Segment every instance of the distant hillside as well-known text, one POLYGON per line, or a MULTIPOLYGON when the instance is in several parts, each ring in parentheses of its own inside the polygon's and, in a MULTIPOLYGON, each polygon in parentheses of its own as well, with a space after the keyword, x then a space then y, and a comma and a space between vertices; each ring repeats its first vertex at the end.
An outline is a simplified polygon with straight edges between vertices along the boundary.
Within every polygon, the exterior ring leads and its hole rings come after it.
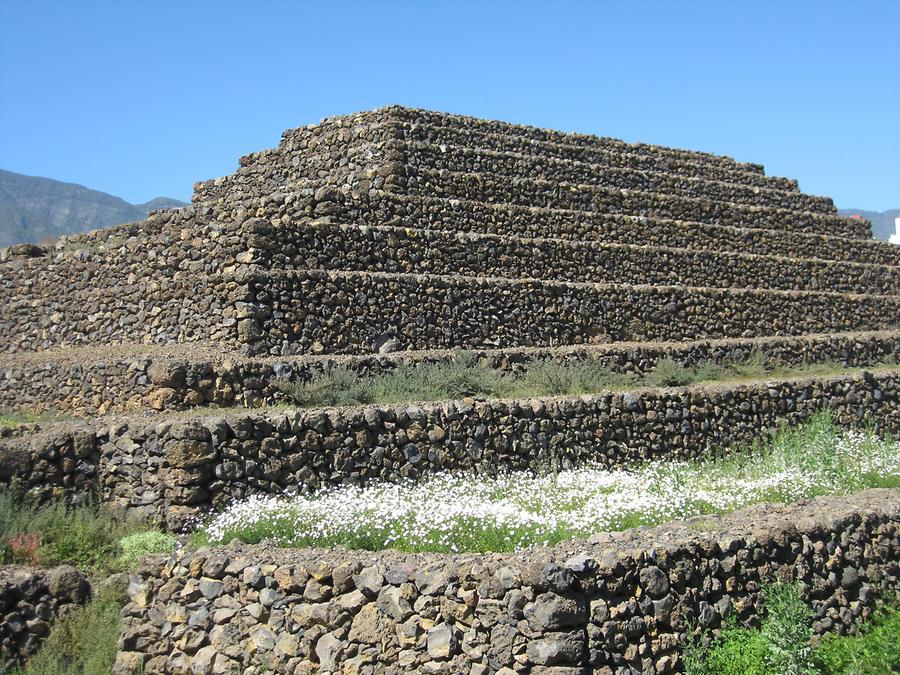
POLYGON ((900 216, 900 209, 892 209, 881 212, 876 212, 859 209, 838 209, 840 215, 848 216, 856 214, 861 216, 871 221, 873 234, 875 239, 887 240, 895 230, 894 219, 900 216))
POLYGON ((78 185, 45 178, 28 176, 0 169, 0 247, 26 242, 38 243, 45 239, 146 218, 149 211, 182 206, 185 202, 163 197, 158 197, 143 204, 131 204, 117 197, 78 185))

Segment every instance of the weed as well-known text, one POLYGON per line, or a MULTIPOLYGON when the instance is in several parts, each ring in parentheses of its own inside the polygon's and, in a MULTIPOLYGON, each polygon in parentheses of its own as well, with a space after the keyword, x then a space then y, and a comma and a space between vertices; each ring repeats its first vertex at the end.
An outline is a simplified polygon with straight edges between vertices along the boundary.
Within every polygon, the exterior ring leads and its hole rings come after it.
POLYGON ((59 421, 68 418, 57 410, 49 410, 41 412, 27 411, 20 411, 0 409, 0 429, 5 428, 15 428, 25 424, 33 424, 37 423, 59 421))
POLYGON ((695 373, 669 357, 665 357, 657 361, 653 370, 645 377, 645 381, 655 386, 667 387, 672 386, 681 386, 689 384, 694 381, 695 373))
POLYGON ((813 653, 813 661, 821 672, 838 675, 851 675, 875 673, 893 673, 900 672, 900 605, 894 604, 885 606, 878 610, 868 622, 862 625, 857 635, 840 636, 833 634, 826 635, 813 653))
POLYGON ((756 377, 764 377, 774 368, 774 364, 773 360, 769 358, 763 350, 758 347, 754 347, 747 355, 728 364, 728 369, 738 376, 747 378, 756 377))
POLYGON ((811 671, 812 610, 803 600, 795 584, 777 582, 763 589, 766 613, 759 636, 766 648, 766 663, 770 671, 784 675, 805 675, 811 671))
MULTIPOLYGON (((526 472, 503 473, 495 477, 476 477, 466 474, 438 474, 416 483, 374 482, 366 486, 343 486, 290 498, 258 496, 238 501, 200 523, 198 543, 224 543, 233 539, 249 542, 267 541, 280 546, 342 546, 371 549, 395 548, 412 551, 497 551, 547 544, 604 530, 619 530, 701 515, 729 512, 750 504, 771 501, 788 503, 823 494, 849 494, 871 486, 869 481, 900 480, 900 444, 855 432, 838 432, 827 414, 821 414, 800 429, 785 429, 768 443, 696 460, 657 460, 611 470, 595 466, 537 475, 526 472)), ((780 608, 778 594, 772 606, 780 608)))
POLYGON ((812 640, 811 624, 813 612, 803 601, 796 587, 785 583, 776 583, 764 589, 764 614, 761 629, 741 628, 729 620, 716 638, 704 645, 702 635, 689 626, 682 651, 682 659, 686 675, 861 675, 900 672, 900 605, 888 605, 877 611, 869 621, 860 627, 857 635, 847 636, 828 634, 815 646, 812 640))
POLYGON ((797 375, 824 376, 848 371, 839 362, 829 361, 784 368, 757 347, 740 359, 719 364, 706 360, 690 368, 669 357, 658 358, 652 369, 640 376, 616 371, 595 355, 567 361, 555 358, 535 359, 515 373, 492 368, 486 361, 469 352, 459 352, 447 360, 417 363, 401 363, 389 370, 370 376, 360 375, 347 366, 335 366, 305 382, 276 381, 275 385, 297 405, 303 407, 397 403, 420 400, 448 400, 471 396, 494 398, 591 394, 606 390, 624 390, 645 387, 682 386, 700 382, 732 381, 746 379, 757 379, 774 375, 797 375))
POLYGON ((120 611, 125 602, 122 589, 110 586, 103 589, 86 605, 60 617, 55 623, 51 633, 39 651, 28 662, 24 670, 18 671, 22 675, 91 675, 111 672, 115 658, 120 630, 120 611))
POLYGON ((118 567, 126 569, 134 567, 144 555, 169 553, 173 551, 177 542, 173 535, 153 530, 147 530, 123 536, 118 542, 118 546, 121 552, 115 562, 118 567))
POLYGON ((685 669, 685 673, 693 673, 714 675, 775 675, 779 672, 769 669, 766 661, 769 649, 766 639, 760 631, 750 630, 738 626, 732 621, 728 621, 712 647, 701 663, 698 658, 692 665, 692 670, 685 669))
POLYGON ((136 521, 113 514, 107 507, 89 499, 84 505, 69 506, 63 500, 41 505, 30 498, 19 485, 12 485, 0 494, 0 542, 4 543, 0 551, 0 562, 10 562, 27 551, 28 564, 45 565, 70 563, 84 570, 106 570, 114 565, 121 552, 119 540, 127 535, 146 530, 146 526, 136 521))

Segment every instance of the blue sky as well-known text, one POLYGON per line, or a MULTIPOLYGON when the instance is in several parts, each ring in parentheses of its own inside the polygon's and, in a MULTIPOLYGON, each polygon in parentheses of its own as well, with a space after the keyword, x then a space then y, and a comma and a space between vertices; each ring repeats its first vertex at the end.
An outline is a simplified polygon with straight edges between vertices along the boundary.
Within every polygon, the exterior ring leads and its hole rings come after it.
POLYGON ((900 207, 900 5, 896 0, 839 2, 672 2, 464 2, 226 2, 121 2, 54 2, 2 0, 0 14, 0 168, 78 183, 138 202, 160 195, 189 199, 193 182, 232 172, 240 155, 277 144, 282 130, 334 115, 395 103, 714 152, 765 164, 769 174, 796 177, 804 191, 833 196, 838 205, 877 210, 900 207))

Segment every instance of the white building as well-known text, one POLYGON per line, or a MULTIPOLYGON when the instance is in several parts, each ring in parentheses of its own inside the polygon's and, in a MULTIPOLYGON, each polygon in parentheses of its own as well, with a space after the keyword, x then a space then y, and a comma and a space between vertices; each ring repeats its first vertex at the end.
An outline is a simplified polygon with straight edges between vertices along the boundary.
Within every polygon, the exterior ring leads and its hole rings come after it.
POLYGON ((895 218, 895 231, 889 238, 889 242, 900 246, 900 217, 895 218))

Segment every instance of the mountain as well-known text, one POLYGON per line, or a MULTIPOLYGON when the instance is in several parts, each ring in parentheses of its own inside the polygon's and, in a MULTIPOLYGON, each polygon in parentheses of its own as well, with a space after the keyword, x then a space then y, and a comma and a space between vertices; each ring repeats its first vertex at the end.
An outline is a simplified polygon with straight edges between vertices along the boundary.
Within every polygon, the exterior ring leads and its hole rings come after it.
POLYGON ((149 211, 184 206, 184 202, 160 196, 143 204, 131 204, 120 198, 75 184, 39 177, 28 176, 0 169, 0 247, 26 242, 37 243, 45 239, 146 218, 149 211))
POLYGON ((876 239, 887 240, 895 230, 895 218, 900 217, 900 209, 891 209, 881 212, 877 212, 858 209, 838 209, 839 214, 844 216, 859 215, 871 221, 872 225, 873 237, 876 239))

